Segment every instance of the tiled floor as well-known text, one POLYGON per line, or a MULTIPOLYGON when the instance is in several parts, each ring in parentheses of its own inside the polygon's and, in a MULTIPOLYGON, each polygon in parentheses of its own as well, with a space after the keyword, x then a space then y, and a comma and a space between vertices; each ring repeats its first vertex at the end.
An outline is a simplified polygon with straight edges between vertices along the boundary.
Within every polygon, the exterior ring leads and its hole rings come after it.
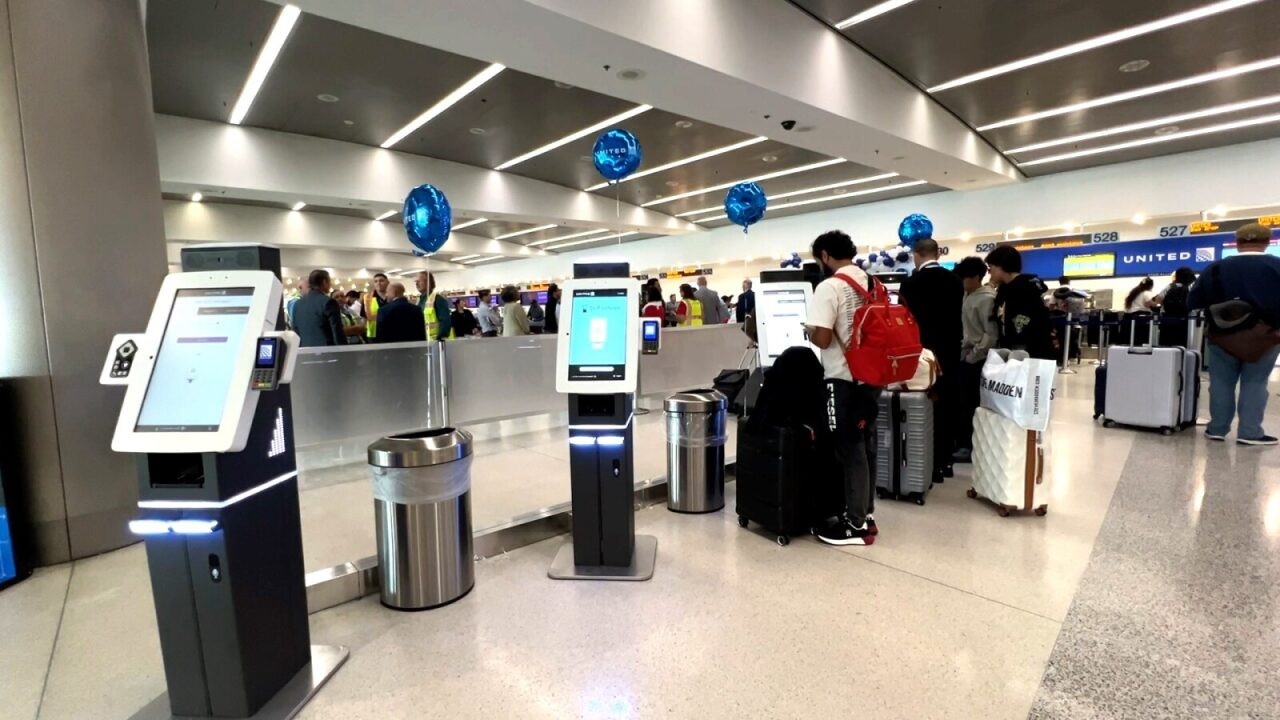
MULTIPOLYGON (((478 563, 476 590, 459 603, 425 613, 394 613, 369 598, 312 616, 314 641, 350 645, 352 658, 304 712, 302 718, 709 718, 863 716, 891 718, 1277 718, 1275 668, 1280 666, 1280 621, 1275 592, 1280 576, 1280 450, 1210 445, 1190 431, 1172 438, 1091 424, 1091 372, 1067 378, 1055 410, 1048 516, 999 518, 987 504, 965 498, 963 476, 935 488, 924 507, 885 501, 877 508, 882 534, 874 547, 837 550, 800 538, 784 549, 763 535, 738 529, 731 509, 706 516, 675 515, 658 506, 638 513, 638 530, 659 537, 658 573, 648 584, 561 583, 545 578, 559 538, 478 563)), ((125 718, 164 690, 144 557, 137 547, 39 572, 35 578, 0 594, 2 717, 125 718)), ((556 461, 555 437, 520 452, 556 461)))

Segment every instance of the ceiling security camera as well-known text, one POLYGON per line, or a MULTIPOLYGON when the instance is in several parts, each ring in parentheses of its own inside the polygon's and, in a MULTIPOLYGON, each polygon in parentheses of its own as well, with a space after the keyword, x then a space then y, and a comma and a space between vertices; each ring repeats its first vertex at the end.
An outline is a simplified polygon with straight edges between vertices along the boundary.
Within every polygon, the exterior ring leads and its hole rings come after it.
POLYGON ((798 121, 792 120, 785 120, 781 122, 781 127, 785 130, 789 131, 796 127, 798 121))

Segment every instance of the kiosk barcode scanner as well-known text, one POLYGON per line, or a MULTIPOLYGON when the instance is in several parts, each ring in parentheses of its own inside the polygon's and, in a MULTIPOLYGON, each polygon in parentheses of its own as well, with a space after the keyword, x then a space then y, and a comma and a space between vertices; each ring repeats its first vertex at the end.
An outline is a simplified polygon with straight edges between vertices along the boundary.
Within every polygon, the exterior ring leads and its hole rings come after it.
POLYGON ((345 660, 347 648, 310 644, 289 388, 299 347, 297 334, 276 329, 283 297, 277 275, 263 269, 172 273, 164 281, 144 334, 115 336, 100 381, 127 387, 112 444, 113 451, 138 454, 140 514, 129 528, 144 537, 168 692, 134 716, 291 718, 345 660))
POLYGON ((557 391, 568 394, 571 491, 572 499, 572 539, 561 547, 547 574, 554 579, 643 581, 653 577, 658 540, 652 536, 635 536, 633 464, 634 396, 637 387, 641 334, 638 282, 630 277, 628 263, 593 263, 574 265, 574 278, 564 285, 557 353, 557 391))

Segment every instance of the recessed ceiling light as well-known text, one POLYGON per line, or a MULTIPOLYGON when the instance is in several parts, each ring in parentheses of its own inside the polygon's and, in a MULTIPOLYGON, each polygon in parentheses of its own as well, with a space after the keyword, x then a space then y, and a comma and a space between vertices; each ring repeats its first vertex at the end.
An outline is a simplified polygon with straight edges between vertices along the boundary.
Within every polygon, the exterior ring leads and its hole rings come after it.
POLYGON ((1003 127, 1023 124, 1061 115, 1149 96, 1169 91, 1208 83, 1227 78, 1280 66, 1280 55, 1271 58, 1181 79, 1149 86, 1025 115, 978 127, 978 131, 983 132, 1003 127))
POLYGON ((846 162, 844 158, 834 158, 802 166, 781 170, 690 191, 643 203, 642 207, 648 207, 729 188, 741 182, 758 182, 810 171, 846 162))
POLYGON ((664 196, 661 194, 659 194, 655 196, 655 199, 662 199, 664 196))
POLYGON ((317 100, 327 103, 334 103, 338 102, 340 98, 338 96, 326 93, 321 93, 316 96, 317 100))
POLYGON ((761 160, 766 163, 776 162, 778 158, 776 155, 768 154, 770 155, 765 155, 761 157, 761 160))
POLYGON ((556 224, 548 224, 497 236, 494 240, 504 240, 551 229, 558 227, 556 224))
POLYGON ((684 129, 688 129, 693 126, 693 122, 689 120, 685 119, 678 120, 673 124, 678 128, 684 129))
POLYGON ((1119 71, 1123 73, 1131 73, 1143 71, 1150 66, 1150 61, 1143 59, 1128 61, 1119 66, 1119 71))
POLYGON ((1025 230, 1022 226, 1016 226, 1011 232, 1012 235, 1016 237, 1020 237, 1024 234, 1025 230))
MULTIPOLYGON (((772 194, 768 197, 773 201, 801 195, 830 190, 840 190, 849 186, 862 184, 899 177, 899 173, 886 173, 812 187, 776 194, 772 194)), ((723 209, 723 205, 709 207, 677 214, 676 217, 685 217, 723 209)))
POLYGON ((343 124, 347 126, 352 126, 356 123, 352 120, 348 119, 344 120, 343 119, 343 124))
POLYGON ((447 95, 399 130, 382 143, 381 147, 388 148, 396 144, 414 132, 499 74, 504 70, 505 66, 497 63, 493 63, 447 95))
POLYGON ((533 158, 556 149, 570 143, 650 110, 653 106, 645 105, 641 105, 592 125, 505 162, 496 167, 495 170, 505 170, 533 158))
POLYGON ((196 191, 190 196, 190 200, 197 203, 202 201, 203 197, 202 192, 196 191))
POLYGON ((389 210, 375 217, 375 221, 383 221, 397 215, 398 211, 396 210, 389 210))
POLYGON ((1070 145, 1089 140, 1153 128, 1158 128, 1183 122, 1237 112, 1273 104, 1280 103, 1280 95, 1273 95, 1184 113, 1127 124, 1092 132, 1075 135, 1011 149, 1005 154, 1017 154, 1064 145, 1070 145))
MULTIPOLYGON (((768 140, 761 136, 718 148, 631 174, 614 184, 624 183, 636 179, 668 170, 677 167, 696 162, 747 147, 768 140)), ((603 182, 587 188, 588 192, 606 188, 611 183, 603 182)))
POLYGON ((478 127, 474 127, 469 129, 469 133, 475 135, 485 135, 488 131, 486 129, 478 127))
POLYGON ((894 161, 901 161, 905 159, 905 156, 899 155, 892 157, 893 162, 894 161))
POLYGON ((669 180, 664 183, 667 187, 672 188, 676 188, 680 185, 679 181, 673 180, 669 180))
POLYGON ((934 93, 972 83, 1116 43, 1256 3, 1262 0, 1223 0, 1212 4, 1060 47, 1053 50, 977 72, 928 88, 927 92, 934 93))
POLYGON ((1137 213, 1132 216, 1131 221, 1134 224, 1139 225, 1143 225, 1147 222, 1147 217, 1141 213, 1137 213))
POLYGON ((1046 157, 1018 164, 1022 167, 1038 165, 1117 151, 1183 139, 1224 132, 1255 126, 1280 122, 1280 113, 1226 123, 1158 136, 1154 136, 1117 144, 1046 157))
POLYGON ((845 188, 837 188, 833 190, 832 189, 832 193, 836 195, 841 195, 846 193, 849 191, 845 188))
POLYGON ((962 232, 960 235, 960 239, 965 242, 969 241, 973 235, 969 232, 962 232))
POLYGON ((586 162, 592 162, 594 158, 590 155, 583 155, 579 157, 579 161, 586 162))
POLYGON ((460 230, 477 225, 482 223, 487 222, 487 218, 478 218, 463 223, 452 226, 451 230, 454 231, 460 230))
POLYGON ((1158 136, 1165 136, 1173 134, 1179 131, 1180 128, 1176 125, 1171 125, 1167 126, 1161 127, 1154 131, 1154 134, 1158 136))
MULTIPOLYGON (((847 193, 839 196, 833 195, 825 195, 820 197, 778 204, 770 205, 769 209, 773 211, 789 208, 829 202, 843 198, 861 196, 924 185, 928 182, 922 180, 847 193)), ((722 214, 714 216, 695 220, 694 222, 701 223, 725 219, 727 215, 722 214)))
POLYGON ((570 84, 559 81, 554 81, 553 83, 556 88, 564 90, 572 89, 576 86, 570 84))
POLYGON ((628 81, 634 81, 639 80, 645 77, 645 72, 641 70, 632 68, 630 68, 617 71, 616 76, 620 79, 628 81))
POLYGON ((887 0, 835 24, 836 29, 841 30, 866 21, 884 14, 913 2, 913 0, 887 0))
POLYGON ((294 27, 301 13, 300 9, 292 5, 285 5, 277 16, 269 35, 260 52, 232 111, 229 122, 234 125, 241 124, 251 107, 266 78, 294 27))
POLYGON ((306 207, 306 203, 302 201, 298 201, 292 205, 291 210, 294 211, 299 211, 306 207))
POLYGON ((1219 217, 1224 217, 1227 215, 1228 211, 1227 207, 1223 204, 1219 204, 1209 211, 1219 217))
POLYGON ((1063 224, 1062 228, 1064 232, 1068 232, 1069 233, 1074 231, 1078 226, 1073 222, 1068 222, 1063 224))

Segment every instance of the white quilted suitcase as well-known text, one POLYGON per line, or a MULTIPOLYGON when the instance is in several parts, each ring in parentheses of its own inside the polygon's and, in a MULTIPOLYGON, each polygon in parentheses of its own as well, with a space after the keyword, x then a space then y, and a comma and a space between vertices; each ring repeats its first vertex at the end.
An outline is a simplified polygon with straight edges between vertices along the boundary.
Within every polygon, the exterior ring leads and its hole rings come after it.
POLYGON ((1009 419, 980 406, 975 413, 973 440, 973 487, 967 492, 970 498, 984 497, 992 501, 1002 517, 1014 510, 1034 511, 1038 516, 1047 513, 1047 504, 1043 502, 1037 504, 1036 495, 1045 493, 1047 489, 1044 478, 1045 456, 1045 433, 1025 430, 1009 419))

